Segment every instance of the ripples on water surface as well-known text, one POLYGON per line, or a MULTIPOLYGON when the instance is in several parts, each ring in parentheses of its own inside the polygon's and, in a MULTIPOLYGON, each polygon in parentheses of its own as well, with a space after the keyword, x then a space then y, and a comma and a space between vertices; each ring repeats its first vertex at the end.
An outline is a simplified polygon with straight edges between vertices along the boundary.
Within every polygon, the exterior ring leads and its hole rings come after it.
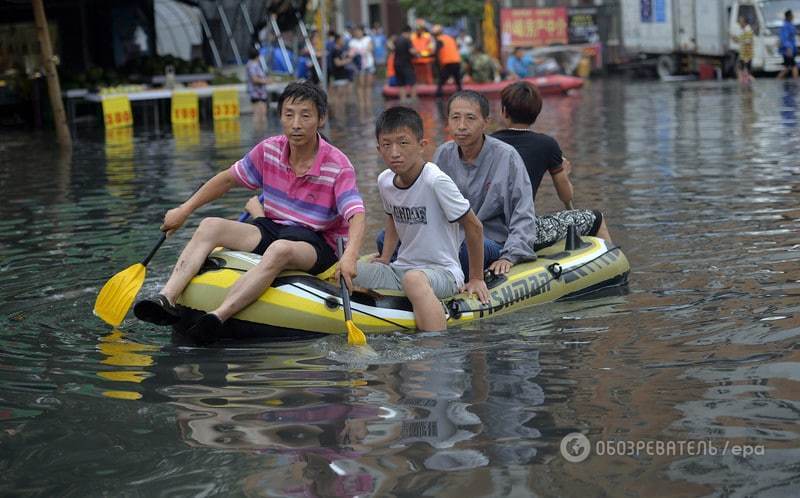
MULTIPOLYGON (((258 140, 248 121, 220 128, 180 129, 160 137, 138 128, 132 138, 81 130, 73 156, 64 158, 52 149, 52 137, 2 130, 0 149, 0 494, 55 496, 140 495, 353 496, 357 495, 450 496, 789 496, 799 490, 800 274, 798 85, 764 79, 749 93, 731 82, 661 84, 649 82, 595 81, 573 97, 548 98, 536 129, 555 135, 573 163, 577 205, 604 208, 615 242, 623 246, 632 266, 630 294, 534 308, 441 335, 401 335, 371 339, 377 358, 358 356, 338 339, 209 349, 175 347, 165 332, 128 318, 121 331, 111 331, 90 314, 97 290, 111 274, 140 259, 157 239, 161 213, 189 195, 198 183, 242 156, 258 140), (751 444, 760 454, 593 456, 578 464, 567 463, 558 452, 562 436, 578 430, 592 441, 707 441, 716 447, 751 444)), ((351 107, 332 120, 329 137, 353 159, 369 209, 371 234, 381 225, 375 179, 379 169, 371 120, 381 103, 374 110, 351 107)), ((192 230, 182 230, 151 262, 143 293, 157 290, 192 230)), ((240 192, 202 210, 201 215, 234 216, 248 195, 240 192)), ((420 104, 431 139, 442 140, 440 110, 430 102, 420 104)), ((545 179, 536 207, 541 213, 558 208, 552 185, 545 179)))

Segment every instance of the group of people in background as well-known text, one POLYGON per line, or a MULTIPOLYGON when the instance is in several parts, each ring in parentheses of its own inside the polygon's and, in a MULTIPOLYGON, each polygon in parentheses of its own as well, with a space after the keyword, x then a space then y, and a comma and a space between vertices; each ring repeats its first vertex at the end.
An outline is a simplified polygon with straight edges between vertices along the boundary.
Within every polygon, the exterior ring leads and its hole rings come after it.
MULTIPOLYGON (((386 64, 387 39, 379 23, 375 23, 371 29, 361 26, 349 26, 344 33, 339 33, 334 30, 329 30, 324 42, 327 67, 327 82, 331 90, 331 95, 336 101, 340 101, 352 92, 353 86, 360 102, 369 102, 377 66, 386 64)), ((313 53, 305 43, 301 44, 296 57, 290 48, 282 47, 278 44, 251 48, 246 66, 247 90, 253 105, 254 122, 260 124, 265 122, 269 95, 267 86, 271 81, 267 73, 292 74, 299 79, 304 79, 318 85, 321 81, 321 73, 324 66, 318 43, 319 32, 312 30, 309 34, 309 42, 318 49, 313 53)))
MULTIPOLYGON (((485 52, 480 44, 476 44, 465 30, 450 33, 441 25, 430 25, 423 19, 417 19, 414 29, 407 25, 393 36, 387 36, 378 22, 370 30, 365 26, 349 26, 342 34, 330 29, 324 42, 326 56, 328 85, 335 102, 340 102, 355 91, 359 102, 369 102, 376 71, 384 66, 388 85, 400 87, 401 101, 415 98, 420 69, 427 78, 437 83, 437 96, 442 96, 445 83, 452 82, 458 90, 462 89, 462 81, 482 83, 521 78, 532 75, 534 62, 522 49, 516 49, 505 67, 495 58, 485 52)), ((320 80, 319 68, 324 65, 320 53, 312 54, 303 43, 296 58, 290 50, 277 46, 251 50, 247 66, 248 90, 254 105, 254 119, 261 123, 266 111, 261 104, 267 101, 266 86, 269 81, 268 72, 287 73, 294 63, 294 76, 319 84, 320 80), (264 67, 263 59, 269 59, 269 72, 264 67)), ((311 44, 318 47, 318 32, 311 30, 310 35, 311 44)))
POLYGON ((375 73, 378 65, 385 63, 386 53, 386 38, 380 25, 376 22, 370 31, 364 26, 355 26, 348 29, 343 35, 333 30, 329 31, 326 44, 328 75, 328 82, 335 91, 331 94, 335 98, 342 98, 348 96, 354 83, 359 102, 366 102, 370 100, 375 73))
MULTIPOLYGON (((470 35, 463 29, 456 34, 437 24, 432 26, 423 19, 417 19, 413 31, 410 26, 405 26, 394 36, 387 36, 378 22, 371 27, 348 25, 344 32, 329 31, 325 42, 328 84, 335 103, 344 102, 353 91, 353 86, 359 102, 370 103, 375 73, 384 66, 388 85, 399 87, 401 102, 416 98, 416 90, 420 74, 426 79, 437 84, 436 96, 442 97, 444 85, 451 81, 461 91, 463 81, 485 83, 509 79, 514 80, 536 75, 547 65, 545 61, 534 60, 529 49, 516 46, 508 56, 504 67, 497 59, 484 51, 480 43, 475 43, 470 35)), ((266 120, 268 72, 288 73, 294 55, 289 50, 276 46, 270 48, 252 49, 247 66, 248 91, 253 105, 255 121, 260 124, 266 120), (260 60, 266 55, 270 62, 269 72, 260 60)), ((730 37, 739 45, 737 72, 740 83, 749 84, 753 81, 751 70, 754 51, 754 33, 749 20, 743 15, 738 18, 739 30, 730 37)), ((784 12, 784 22, 780 29, 778 50, 783 58, 783 68, 778 75, 779 80, 789 75, 798 79, 796 31, 792 10, 784 12)), ((322 64, 321 54, 312 54, 306 46, 302 45, 294 62, 296 66, 295 76, 319 84, 322 64)), ((311 44, 319 48, 318 32, 312 30, 310 34, 311 44)))
MULTIPOLYGON (((457 36, 449 35, 442 26, 436 23, 429 29, 425 19, 417 19, 414 30, 408 25, 387 42, 388 50, 386 75, 390 86, 401 87, 400 96, 401 101, 416 98, 417 73, 430 71, 436 74, 435 79, 437 84, 436 97, 443 96, 443 86, 452 80, 458 90, 462 90, 462 81, 485 83, 509 79, 523 78, 532 74, 533 61, 529 57, 525 59, 526 67, 516 64, 513 69, 503 67, 498 59, 486 53, 480 44, 475 44, 471 36, 464 30, 460 30, 457 36)), ((515 50, 515 57, 519 54, 515 50)))
MULTIPOLYGON (((797 31, 794 25, 794 16, 792 10, 785 10, 784 15, 784 20, 779 32, 778 50, 783 59, 783 67, 776 77, 783 80, 789 73, 794 78, 798 78, 798 66, 795 61, 797 54, 797 31)), ((741 14, 738 19, 739 33, 732 35, 732 39, 739 44, 737 71, 738 80, 743 84, 748 85, 753 82, 752 69, 752 63, 754 51, 754 32, 749 19, 741 14)))

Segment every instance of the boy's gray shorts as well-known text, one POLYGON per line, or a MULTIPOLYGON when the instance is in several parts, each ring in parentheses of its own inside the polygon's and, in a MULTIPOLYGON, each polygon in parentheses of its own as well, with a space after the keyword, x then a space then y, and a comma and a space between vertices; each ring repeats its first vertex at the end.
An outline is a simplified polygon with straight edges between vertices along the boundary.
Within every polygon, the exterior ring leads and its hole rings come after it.
MULTIPOLYGON (((357 266, 357 276, 354 280, 354 284, 358 286, 373 289, 403 290, 402 281, 403 276, 408 270, 396 269, 387 264, 358 261, 357 266)), ((450 271, 446 270, 426 268, 417 269, 425 274, 437 298, 442 299, 452 296, 460 292, 455 278, 450 271)))

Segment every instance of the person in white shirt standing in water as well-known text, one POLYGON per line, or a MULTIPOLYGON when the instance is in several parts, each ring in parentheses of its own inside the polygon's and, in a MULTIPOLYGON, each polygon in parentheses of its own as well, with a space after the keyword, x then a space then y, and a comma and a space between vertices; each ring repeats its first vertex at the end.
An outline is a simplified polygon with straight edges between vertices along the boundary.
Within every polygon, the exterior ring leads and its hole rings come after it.
POLYGON ((367 35, 362 25, 355 28, 353 37, 349 42, 349 48, 357 68, 356 79, 356 92, 359 102, 366 103, 370 100, 375 69, 374 50, 373 43, 371 37, 367 35))

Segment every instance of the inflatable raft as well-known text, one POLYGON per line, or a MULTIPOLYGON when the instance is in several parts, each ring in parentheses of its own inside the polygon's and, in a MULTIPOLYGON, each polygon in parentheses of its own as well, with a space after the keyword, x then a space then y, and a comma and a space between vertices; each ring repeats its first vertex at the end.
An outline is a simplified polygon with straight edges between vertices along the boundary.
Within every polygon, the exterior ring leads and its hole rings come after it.
MULTIPOLYGON (((543 95, 556 95, 565 94, 570 90, 580 88, 583 84, 583 78, 555 74, 538 77, 531 77, 523 79, 535 85, 543 95)), ((482 83, 466 83, 462 84, 463 89, 476 91, 489 97, 499 95, 502 90, 510 84, 521 80, 505 80, 500 82, 482 83)), ((418 96, 424 98, 435 98, 437 84, 418 84, 416 87, 418 96)), ((383 96, 388 99, 399 99, 400 87, 387 85, 383 86, 383 96)), ((443 88, 444 96, 448 96, 456 91, 456 85, 447 83, 443 88)))
MULTIPOLYGON (((460 294, 442 301, 448 312, 448 327, 454 327, 468 322, 511 312, 528 306, 586 295, 602 289, 626 285, 630 268, 627 259, 620 248, 593 237, 585 237, 569 250, 564 240, 538 252, 538 260, 514 266, 508 275, 487 280, 492 302, 483 306, 473 295, 460 294)), ((325 334, 346 334, 338 286, 332 282, 303 272, 283 272, 260 298, 224 324, 222 338, 274 340, 294 339, 325 334)), ((233 283, 247 270, 259 262, 260 255, 218 249, 210 255, 201 271, 190 283, 177 302, 182 318, 174 330, 180 335, 200 315, 218 306, 233 283)), ((415 322, 409 301, 399 292, 378 290, 352 293, 351 304, 354 323, 365 333, 370 334, 415 330, 415 322)))

